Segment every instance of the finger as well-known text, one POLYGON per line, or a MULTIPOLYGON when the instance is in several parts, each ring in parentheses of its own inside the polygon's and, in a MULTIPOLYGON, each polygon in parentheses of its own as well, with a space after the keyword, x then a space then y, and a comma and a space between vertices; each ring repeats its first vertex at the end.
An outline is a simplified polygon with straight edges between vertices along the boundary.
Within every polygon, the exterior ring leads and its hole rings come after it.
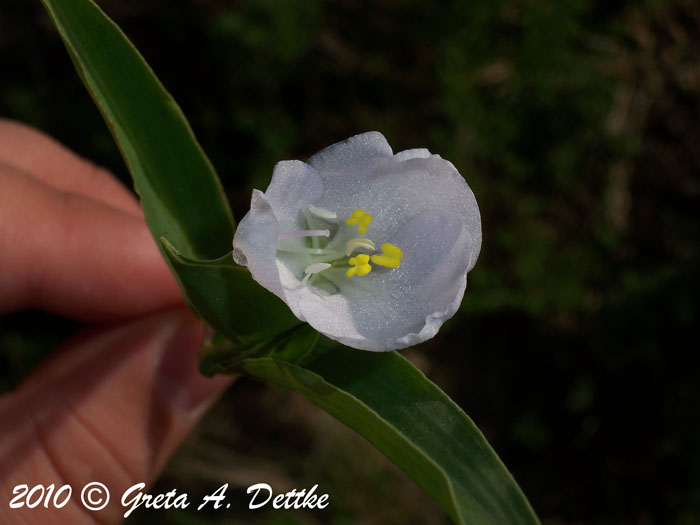
POLYGON ((181 294, 142 219, 80 195, 60 191, 0 164, 0 313, 31 307, 40 308, 82 320, 98 320, 137 315, 181 303, 181 294))
POLYGON ((112 495, 109 504, 104 510, 89 516, 103 522, 116 523, 125 511, 120 502, 121 496, 128 487, 140 482, 150 483, 162 468, 166 460, 207 408, 230 382, 229 378, 206 379, 196 372, 196 350, 202 344, 203 328, 188 312, 171 311, 69 343, 61 349, 15 392, 0 399, 0 426, 6 430, 0 441, 0 500, 10 501, 13 487, 18 483, 56 485, 70 484, 73 488, 71 503, 62 509, 10 509, 0 505, 0 522, 7 523, 25 519, 29 523, 83 523, 88 516, 79 506, 79 491, 86 483, 98 481, 106 485, 112 495))
POLYGON ((61 191, 74 193, 109 205, 115 208, 137 216, 143 216, 140 206, 134 195, 106 170, 76 155, 54 140, 40 132, 22 124, 0 118, 0 164, 4 164, 24 172, 61 191))

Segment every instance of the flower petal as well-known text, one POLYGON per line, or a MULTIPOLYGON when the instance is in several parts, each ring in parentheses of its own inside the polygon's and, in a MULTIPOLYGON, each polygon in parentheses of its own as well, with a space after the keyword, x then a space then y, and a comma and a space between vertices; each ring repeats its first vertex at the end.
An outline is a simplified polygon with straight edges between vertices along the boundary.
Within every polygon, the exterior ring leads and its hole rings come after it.
MULTIPOLYGON (((466 286, 466 269, 470 263, 470 254, 475 243, 459 215, 441 210, 430 210, 409 220, 391 241, 402 248, 404 254, 400 267, 394 270, 385 270, 377 267, 366 277, 350 281, 337 296, 343 296, 346 302, 336 314, 340 315, 350 313, 354 327, 361 338, 340 339, 331 333, 324 332, 332 338, 354 347, 368 350, 383 351, 406 347, 417 344, 434 336, 443 322, 454 314, 460 305, 466 286)), ((315 322, 318 314, 315 309, 301 308, 304 316, 310 324, 320 331, 315 322)), ((323 328, 336 328, 331 325, 323 328)))
MULTIPOLYGON (((319 205, 340 214, 338 207, 338 200, 343 200, 343 196, 350 196, 360 191, 377 166, 387 163, 393 157, 391 148, 382 134, 378 132, 368 132, 353 137, 328 147, 311 157, 308 162, 311 166, 319 172, 326 188, 332 188, 332 192, 326 192, 340 199, 327 199, 324 204, 319 205)), ((342 214, 349 217, 346 211, 351 205, 348 201, 347 206, 343 206, 342 214)), ((348 211, 351 214, 355 207, 348 211)))
MULTIPOLYGON (((257 243, 245 243, 249 231, 245 218, 238 227, 243 230, 242 237, 235 242, 236 252, 247 250, 248 262, 255 258, 255 264, 249 266, 254 277, 259 283, 283 299, 297 317, 328 337, 352 347, 374 351, 387 351, 415 345, 434 336, 444 321, 452 316, 458 308, 466 287, 466 268, 470 260, 463 255, 470 253, 473 242, 460 217, 450 212, 434 210, 422 214, 410 220, 391 241, 401 246, 404 254, 400 268, 384 272, 376 268, 368 276, 350 281, 339 293, 332 296, 322 296, 300 282, 284 264, 270 265, 272 257, 257 243)), ((265 216, 264 206, 259 199, 265 197, 259 193, 250 209, 257 223, 257 235, 261 236, 260 224, 265 216)), ((269 224, 269 214, 266 221, 268 241, 274 234, 274 225, 269 224)))
MULTIPOLYGON (((450 162, 443 159, 436 154, 426 158, 418 156, 403 161, 386 163, 376 167, 370 176, 365 179, 361 187, 351 194, 342 194, 326 191, 318 201, 319 205, 336 211, 340 217, 349 216, 354 209, 360 208, 371 214, 373 219, 367 233, 377 245, 388 242, 408 220, 419 214, 432 209, 450 211, 461 217, 473 241, 468 270, 474 266, 481 247, 481 223, 479 209, 474 195, 464 179, 450 162)), ((415 153, 421 150, 407 150, 415 153)))
POLYGON ((401 162, 415 158, 427 158, 431 156, 430 150, 423 148, 417 148, 415 149, 405 150, 395 154, 392 158, 392 162, 401 162))
POLYGON ((272 179, 265 193, 266 200, 272 208, 278 221, 281 232, 297 230, 303 227, 303 216, 300 212, 309 204, 316 202, 322 195, 324 187, 321 177, 315 169, 307 164, 300 161, 293 160, 278 162, 274 169, 272 179))
POLYGON ((236 263, 248 267, 254 280, 273 293, 284 300, 285 296, 281 285, 278 267, 276 261, 277 239, 279 232, 279 225, 272 207, 265 194, 257 190, 253 190, 250 210, 239 223, 233 238, 233 257, 236 263))
MULTIPOLYGON (((286 289, 286 301, 292 311, 300 320, 308 322, 313 328, 332 339, 356 348, 368 349, 362 343, 371 344, 357 329, 354 322, 350 303, 347 297, 340 293, 328 296, 323 296, 317 293, 310 287, 300 287, 286 289)), ((283 276, 288 270, 283 266, 280 271, 283 276)))
POLYGON ((325 148, 308 159, 308 163, 322 174, 332 175, 351 172, 356 176, 366 171, 368 167, 375 165, 377 161, 389 158, 393 155, 392 149, 382 134, 376 131, 359 134, 325 148))

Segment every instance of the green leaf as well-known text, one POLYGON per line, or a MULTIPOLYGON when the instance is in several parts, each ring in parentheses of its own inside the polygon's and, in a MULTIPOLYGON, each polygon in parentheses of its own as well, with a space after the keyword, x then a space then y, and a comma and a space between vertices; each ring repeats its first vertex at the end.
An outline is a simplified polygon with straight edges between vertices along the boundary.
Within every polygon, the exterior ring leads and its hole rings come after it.
POLYGON ((141 56, 116 25, 90 0, 42 0, 60 33, 78 72, 104 117, 119 147, 133 177, 136 191, 140 195, 147 222, 155 239, 165 236, 181 253, 191 257, 210 259, 218 257, 230 250, 234 227, 232 215, 219 181, 211 164, 197 142, 181 110, 163 87, 141 56))
POLYGON ((402 469, 436 500, 457 524, 534 524, 538 521, 527 500, 510 474, 473 422, 451 399, 409 362, 396 352, 377 353, 360 351, 325 343, 294 362, 277 356, 247 357, 227 365, 220 361, 216 367, 235 373, 243 372, 294 390, 363 436, 402 469))
POLYGON ((203 347, 200 351, 199 369, 202 374, 211 377, 217 374, 229 374, 233 371, 243 372, 238 366, 246 359, 258 358, 263 356, 287 363, 299 361, 311 352, 319 339, 319 334, 307 324, 297 324, 296 326, 286 331, 259 341, 255 344, 240 348, 233 342, 229 340, 223 340, 215 334, 213 341, 203 347))
POLYGON ((240 345, 255 344, 300 323, 280 301, 252 281, 247 270, 235 266, 230 256, 234 225, 230 210, 216 173, 198 144, 182 112, 137 51, 117 26, 91 0, 42 0, 59 30, 78 72, 102 113, 117 142, 132 175, 150 230, 174 272, 191 307, 216 328, 240 345))
POLYGON ((179 253, 165 238, 161 238, 164 251, 181 285, 194 309, 216 329, 231 339, 245 345, 252 344, 299 326, 300 322, 280 299, 269 293, 253 280, 248 270, 234 263, 231 252, 219 259, 208 261, 201 261, 190 259, 179 253))

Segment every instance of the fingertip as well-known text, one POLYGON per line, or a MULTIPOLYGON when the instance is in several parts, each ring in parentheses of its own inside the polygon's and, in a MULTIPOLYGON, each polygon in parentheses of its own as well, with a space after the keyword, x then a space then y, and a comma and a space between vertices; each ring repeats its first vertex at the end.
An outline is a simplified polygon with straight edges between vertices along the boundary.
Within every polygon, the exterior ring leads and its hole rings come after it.
POLYGON ((67 199, 77 201, 65 206, 71 209, 56 226, 55 245, 46 249, 46 255, 35 269, 34 278, 39 285, 34 287, 37 292, 32 306, 46 309, 88 321, 97 321, 115 318, 132 317, 182 304, 182 295, 176 282, 145 223, 131 216, 108 209, 101 209, 78 199, 67 199))
POLYGON ((77 194, 103 203, 136 216, 142 216, 143 213, 136 197, 110 172, 75 154, 53 138, 33 128, 18 122, 0 118, 0 163, 21 171, 58 190, 77 194))
POLYGON ((81 320, 94 321, 137 316, 182 303, 182 297, 176 282, 160 253, 143 219, 75 194, 61 192, 15 172, 0 169, 0 181, 7 192, 0 193, 0 246, 4 253, 0 275, 0 311, 31 307, 43 309, 81 320))

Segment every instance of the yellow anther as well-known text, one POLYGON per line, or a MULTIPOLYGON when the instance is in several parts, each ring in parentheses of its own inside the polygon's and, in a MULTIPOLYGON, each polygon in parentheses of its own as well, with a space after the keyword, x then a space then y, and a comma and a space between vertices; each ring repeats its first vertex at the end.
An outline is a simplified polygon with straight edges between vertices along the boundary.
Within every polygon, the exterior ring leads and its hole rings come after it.
POLYGON ((358 225, 358 233, 363 236, 372 220, 372 216, 368 213, 361 209, 357 209, 353 212, 352 216, 345 221, 347 225, 358 225))
POLYGON ((371 265, 369 264, 370 256, 366 254, 358 254, 358 255, 349 259, 349 264, 353 266, 346 271, 346 275, 349 277, 355 276, 353 275, 363 276, 371 272, 371 265))
POLYGON ((383 253, 380 255, 373 255, 370 260, 375 264, 390 268, 398 268, 400 265, 400 260, 403 256, 403 253, 401 249, 394 245, 389 243, 384 243, 381 247, 383 253))

